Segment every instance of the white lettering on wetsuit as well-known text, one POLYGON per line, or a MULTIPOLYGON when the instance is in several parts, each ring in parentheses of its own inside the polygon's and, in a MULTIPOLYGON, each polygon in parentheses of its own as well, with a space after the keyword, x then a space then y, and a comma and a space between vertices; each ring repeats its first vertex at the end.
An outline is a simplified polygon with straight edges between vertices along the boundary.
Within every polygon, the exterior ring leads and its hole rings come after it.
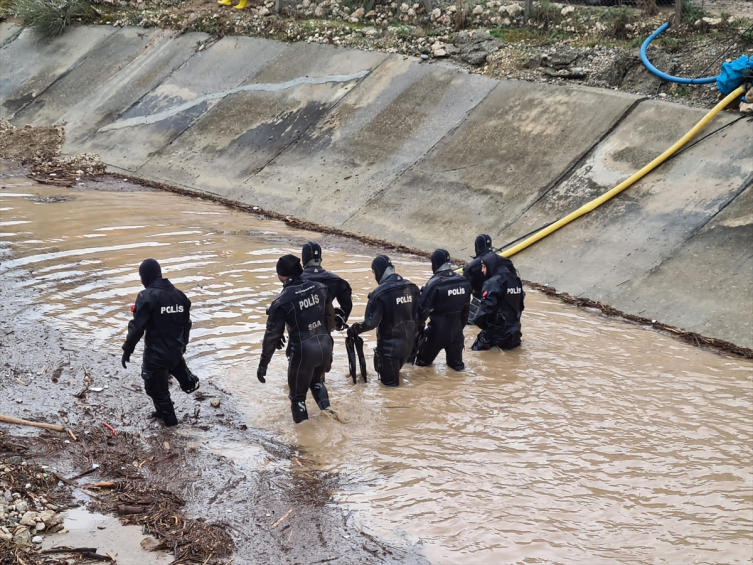
POLYGON ((460 287, 462 288, 450 289, 448 291, 448 296, 459 295, 465 295, 465 288, 460 287))
POLYGON ((311 331, 321 326, 322 326, 322 322, 318 320, 318 321, 312 323, 308 325, 308 330, 311 331))
POLYGON ((521 287, 517 287, 515 288, 508 288, 507 290, 507 294, 522 294, 522 289, 521 287))
POLYGON ((164 314, 167 313, 169 314, 180 313, 184 312, 184 307, 181 305, 174 305, 176 306, 161 307, 160 314, 164 314))
POLYGON ((396 304, 403 304, 410 303, 414 300, 411 299, 414 298, 410 295, 406 296, 398 297, 396 299, 396 304))
POLYGON ((316 293, 310 297, 303 300, 299 301, 299 309, 302 310, 309 307, 319 304, 319 297, 316 293))

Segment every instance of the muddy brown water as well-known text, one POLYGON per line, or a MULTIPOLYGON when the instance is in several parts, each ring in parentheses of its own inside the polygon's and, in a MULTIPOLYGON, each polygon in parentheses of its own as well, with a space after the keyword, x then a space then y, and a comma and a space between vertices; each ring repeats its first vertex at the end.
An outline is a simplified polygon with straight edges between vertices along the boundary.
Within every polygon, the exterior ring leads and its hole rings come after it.
MULTIPOLYGON (((293 426, 285 390, 285 356, 276 354, 264 386, 254 378, 268 305, 281 288, 273 269, 279 255, 298 252, 303 241, 320 236, 194 198, 159 192, 88 191, 42 186, 23 178, 0 179, 0 276, 22 269, 46 316, 82 346, 109 349, 118 358, 133 299, 140 289, 136 267, 148 255, 160 261, 167 276, 190 296, 194 323, 188 361, 200 377, 215 379, 234 393, 250 425, 271 430, 281 439, 300 447, 319 468, 340 474, 344 481, 334 495, 365 531, 386 539, 421 542, 434 563, 751 563, 753 555, 753 363, 694 348, 650 330, 567 306, 536 291, 527 291, 523 346, 515 352, 466 352, 466 372, 450 372, 441 358, 432 368, 406 368, 399 389, 382 388, 375 379, 354 386, 348 377, 343 335, 336 335, 335 364, 326 381, 333 404, 349 419, 345 425, 321 416, 310 399, 311 421, 293 426)), ((369 291, 374 285, 369 267, 373 254, 368 247, 345 244, 325 251, 325 266, 347 278, 354 288, 355 318, 362 314, 369 291)), ((430 274, 426 260, 395 254, 398 271, 421 285, 430 274)), ((257 447, 217 445, 217 450, 253 466, 257 447)), ((366 335, 368 363, 375 336, 366 335)))

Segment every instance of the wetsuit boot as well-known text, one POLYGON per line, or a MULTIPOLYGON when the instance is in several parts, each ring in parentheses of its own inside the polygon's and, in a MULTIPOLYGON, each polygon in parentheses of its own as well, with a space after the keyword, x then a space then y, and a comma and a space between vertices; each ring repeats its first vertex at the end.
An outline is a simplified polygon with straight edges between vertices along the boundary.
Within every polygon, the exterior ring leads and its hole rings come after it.
POLYGON ((482 351, 491 349, 492 345, 491 338, 486 330, 482 330, 478 335, 475 341, 472 346, 472 351, 482 351))
POLYGON ((328 392, 326 388, 323 383, 316 383, 312 384, 310 388, 312 395, 320 410, 327 410, 330 406, 330 402, 328 396, 328 392))
POLYGON ((291 400, 291 407, 293 419, 296 424, 308 419, 308 414, 305 402, 305 400, 291 400))

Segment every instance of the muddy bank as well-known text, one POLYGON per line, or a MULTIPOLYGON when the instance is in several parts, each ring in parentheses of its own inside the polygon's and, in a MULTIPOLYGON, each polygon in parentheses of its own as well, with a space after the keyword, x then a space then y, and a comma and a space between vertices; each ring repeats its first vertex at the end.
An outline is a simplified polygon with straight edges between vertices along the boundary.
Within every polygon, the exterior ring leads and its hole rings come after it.
MULTIPOLYGON (((91 499, 99 510, 114 510, 130 495, 138 503, 141 490, 148 487, 185 503, 167 507, 180 511, 180 524, 215 529, 233 539, 233 563, 426 563, 415 548, 391 547, 349 526, 343 512, 331 504, 330 493, 338 483, 338 476, 309 470, 306 459, 293 448, 275 441, 269 433, 247 427, 230 394, 208 375, 203 375, 201 390, 189 396, 172 387, 180 424, 178 430, 166 430, 148 418, 151 407, 142 389, 136 362, 125 372, 119 366, 120 352, 104 350, 94 327, 88 347, 73 346, 62 332, 41 317, 32 292, 24 289, 24 281, 5 276, 0 283, 0 359, 0 414, 65 425, 76 436, 2 424, 4 449, 0 459, 21 455, 26 462, 48 466, 51 472, 67 480, 98 464, 97 471, 73 482, 78 486, 105 481, 116 482, 111 493, 91 499), (253 456, 237 461, 217 453, 211 448, 221 443, 228 455, 253 449, 253 456), (220 400, 219 409, 210 405, 211 399, 220 400), (285 515, 286 519, 273 530, 272 526, 285 515), (115 437, 104 422, 116 430, 115 437)), ((174 542, 165 523, 152 523, 145 517, 129 520, 147 524, 147 530, 157 537, 174 542)), ((180 556, 191 546, 180 540, 170 551, 188 563, 197 553, 180 556)), ((207 563, 227 563, 230 557, 214 556, 207 563)), ((107 183, 95 183, 87 188, 109 190, 107 183)), ((4 246, 2 259, 9 258, 4 246)))

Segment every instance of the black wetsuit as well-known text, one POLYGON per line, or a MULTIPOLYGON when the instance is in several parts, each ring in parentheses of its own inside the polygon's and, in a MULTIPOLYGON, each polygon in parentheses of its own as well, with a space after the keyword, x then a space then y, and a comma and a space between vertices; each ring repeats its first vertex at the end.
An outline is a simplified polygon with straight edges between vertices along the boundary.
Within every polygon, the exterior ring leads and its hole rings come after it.
POLYGON ((464 347, 463 329, 468 320, 471 296, 471 284, 468 279, 449 268, 435 273, 422 290, 419 305, 419 322, 423 323, 426 319, 430 318, 416 358, 416 365, 425 366, 432 364, 440 351, 444 348, 448 367, 458 371, 464 370, 462 355, 464 347))
POLYGON ((177 424, 168 386, 168 377, 171 373, 184 388, 189 377, 187 368, 183 357, 188 341, 191 327, 190 312, 191 303, 184 293, 172 285, 168 279, 158 278, 140 293, 133 308, 133 319, 129 322, 127 338, 122 348, 128 355, 132 354, 138 342, 145 333, 142 373, 146 393, 151 397, 158 415, 168 426, 177 424))
POLYGON ((267 312, 268 318, 264 337, 260 365, 267 367, 287 326, 289 343, 288 348, 288 377, 289 393, 294 421, 298 423, 308 418, 305 402, 307 393, 310 388, 313 397, 320 409, 324 410, 330 406, 327 391, 323 383, 324 373, 330 369, 332 357, 332 341, 330 333, 334 323, 334 315, 331 299, 326 286, 314 281, 307 281, 299 277, 291 277, 285 281, 283 291, 272 303, 267 312))
POLYGON ((505 261, 490 259, 484 261, 490 275, 483 286, 480 304, 473 323, 482 329, 473 345, 472 349, 477 351, 489 349, 496 346, 502 349, 514 349, 520 345, 522 333, 520 320, 524 307, 525 293, 520 279, 515 271, 509 269, 505 261))
POLYGON ((369 294, 364 321, 351 325, 352 332, 357 334, 377 328, 377 345, 374 355, 374 367, 384 385, 394 387, 399 385, 399 371, 406 362, 415 344, 417 329, 419 290, 418 286, 394 273, 369 294))
MULTIPOLYGON (((310 266, 304 269, 302 276, 305 280, 310 280, 318 282, 325 285, 329 291, 329 295, 332 300, 337 300, 339 307, 335 309, 335 324, 332 329, 342 330, 344 328, 353 306, 352 301, 352 291, 349 283, 337 275, 326 270, 320 266, 310 266)), ((285 351, 289 358, 289 351, 285 351)), ((334 338, 332 344, 334 350, 334 338)))
POLYGON ((349 283, 337 275, 328 271, 320 266, 310 266, 304 269, 302 277, 306 280, 312 280, 324 284, 328 289, 330 298, 338 302, 339 309, 342 313, 343 322, 346 322, 352 310, 353 305, 352 300, 352 291, 349 283))

